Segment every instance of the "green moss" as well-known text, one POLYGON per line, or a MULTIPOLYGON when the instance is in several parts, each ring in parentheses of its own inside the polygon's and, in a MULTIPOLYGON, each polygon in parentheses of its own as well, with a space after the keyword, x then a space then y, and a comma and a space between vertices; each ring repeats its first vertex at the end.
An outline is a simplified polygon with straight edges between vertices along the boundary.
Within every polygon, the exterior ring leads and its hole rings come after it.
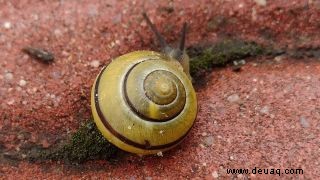
POLYGON ((188 50, 189 54, 191 58, 190 63, 190 71, 191 75, 195 76, 198 72, 202 72, 211 68, 219 66, 223 66, 230 62, 252 56, 261 55, 265 50, 260 46, 253 42, 246 42, 238 40, 225 40, 209 46, 203 47, 193 47, 188 50))
POLYGON ((30 157, 35 160, 62 160, 73 163, 80 163, 88 160, 99 159, 109 159, 113 157, 116 153, 118 149, 107 141, 102 135, 97 128, 93 121, 89 121, 80 127, 72 136, 69 142, 54 149, 45 150, 39 151, 35 154, 30 157))

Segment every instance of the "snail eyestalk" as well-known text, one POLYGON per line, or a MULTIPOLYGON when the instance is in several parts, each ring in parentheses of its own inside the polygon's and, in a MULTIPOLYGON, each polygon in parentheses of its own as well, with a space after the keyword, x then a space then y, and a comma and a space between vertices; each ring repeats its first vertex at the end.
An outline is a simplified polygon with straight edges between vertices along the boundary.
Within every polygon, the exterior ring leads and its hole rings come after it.
POLYGON ((185 49, 185 41, 187 28, 187 24, 186 21, 183 25, 181 32, 181 34, 179 46, 180 51, 183 52, 185 49))
POLYGON ((187 23, 185 22, 182 27, 180 40, 179 47, 176 51, 177 51, 176 56, 175 58, 179 61, 182 66, 185 73, 186 73, 190 80, 192 80, 192 78, 190 74, 190 59, 188 55, 185 50, 185 42, 187 30, 187 23))
POLYGON ((164 38, 160 33, 155 26, 151 21, 145 12, 142 14, 148 25, 151 29, 152 31, 156 36, 156 37, 160 44, 161 48, 162 49, 164 50, 168 48, 169 47, 170 47, 167 43, 164 38))

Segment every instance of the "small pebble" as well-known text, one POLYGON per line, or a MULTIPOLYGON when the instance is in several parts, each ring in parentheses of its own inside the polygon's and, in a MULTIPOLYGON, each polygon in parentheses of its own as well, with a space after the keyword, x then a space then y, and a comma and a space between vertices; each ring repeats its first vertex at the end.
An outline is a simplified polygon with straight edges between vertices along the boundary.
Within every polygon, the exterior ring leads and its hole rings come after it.
POLYGON ((207 164, 206 163, 202 163, 203 166, 207 166, 207 164))
POLYGON ((160 150, 157 154, 157 156, 162 157, 163 157, 163 154, 160 150))
POLYGON ((37 92, 38 90, 35 86, 32 90, 33 93, 37 92))
POLYGON ((56 37, 60 37, 62 35, 62 31, 60 29, 56 29, 54 30, 54 34, 56 37))
POLYGON ((10 29, 11 27, 11 23, 9 22, 4 22, 3 26, 4 26, 5 29, 10 29))
POLYGON ((279 63, 280 62, 282 61, 283 57, 284 56, 276 56, 274 59, 275 61, 279 63))
POLYGON ((238 72, 236 71, 240 71, 242 66, 246 64, 246 61, 244 60, 240 60, 238 61, 233 61, 233 63, 232 70, 238 72))
POLYGON ((112 41, 109 46, 111 48, 113 48, 115 45, 114 41, 113 43, 112 41))
POLYGON ((208 133, 204 132, 201 134, 203 137, 207 136, 207 134, 208 133))
POLYGON ((45 95, 46 99, 49 99, 50 97, 50 93, 48 93, 45 95))
POLYGON ((70 55, 67 51, 63 50, 61 54, 62 54, 62 56, 66 57, 70 55))
POLYGON ((262 6, 266 6, 267 4, 267 0, 254 0, 258 5, 262 6))
POLYGON ((235 158, 232 156, 229 157, 230 160, 234 160, 235 158))
POLYGON ((238 94, 232 94, 234 95, 230 95, 227 99, 230 103, 239 103, 241 100, 238 94))
POLYGON ((237 62, 239 65, 245 65, 246 63, 247 62, 243 59, 237 62))
POLYGON ((28 83, 26 81, 22 79, 22 80, 19 81, 19 85, 22 87, 26 85, 28 83))
POLYGON ((218 179, 219 175, 217 171, 213 171, 215 172, 212 172, 212 177, 216 179, 217 177, 218 179))
POLYGON ((59 71, 55 71, 50 74, 51 78, 55 79, 59 79, 63 76, 62 75, 59 71))
POLYGON ((36 21, 39 20, 39 15, 37 14, 31 14, 31 17, 34 18, 32 19, 36 21))
POLYGON ((13 78, 13 74, 9 72, 5 74, 4 77, 6 80, 12 80, 13 78))
POLYGON ((260 109, 260 113, 266 115, 270 114, 269 113, 269 107, 268 106, 264 106, 264 107, 260 109))
POLYGON ((90 66, 94 68, 96 68, 100 66, 100 61, 96 60, 94 60, 90 62, 90 66))
POLYGON ((16 100, 11 100, 6 103, 9 105, 13 105, 15 101, 16 100))
POLYGON ((302 116, 301 118, 300 116, 300 123, 303 128, 309 128, 310 126, 309 122, 306 118, 302 116))
POLYGON ((209 136, 205 138, 204 139, 203 143, 208 147, 212 145, 214 142, 214 137, 213 136, 209 136))
POLYGON ((239 179, 243 179, 244 175, 243 177, 243 174, 238 174, 237 177, 239 179))

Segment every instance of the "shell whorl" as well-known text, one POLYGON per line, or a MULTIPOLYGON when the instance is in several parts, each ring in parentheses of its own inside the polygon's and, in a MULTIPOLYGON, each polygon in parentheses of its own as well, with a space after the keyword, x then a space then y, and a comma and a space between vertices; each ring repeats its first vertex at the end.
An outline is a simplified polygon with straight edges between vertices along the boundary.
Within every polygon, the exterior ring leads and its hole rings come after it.
POLYGON ((177 116, 183 109, 185 104, 186 98, 186 94, 184 86, 180 80, 176 75, 169 71, 160 67, 162 60, 150 60, 148 61, 143 61, 136 64, 129 70, 125 77, 124 85, 124 89, 123 89, 127 103, 129 104, 133 111, 143 119, 149 121, 162 122, 170 120, 177 116))

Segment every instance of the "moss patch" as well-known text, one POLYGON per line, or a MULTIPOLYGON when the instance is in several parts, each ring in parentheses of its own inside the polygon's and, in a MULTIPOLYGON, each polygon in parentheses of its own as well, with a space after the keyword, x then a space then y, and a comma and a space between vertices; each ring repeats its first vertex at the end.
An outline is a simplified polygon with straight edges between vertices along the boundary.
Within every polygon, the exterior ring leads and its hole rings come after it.
POLYGON ((225 66, 227 63, 252 56, 256 56, 261 54, 264 52, 264 48, 253 42, 247 42, 239 40, 225 40, 212 45, 201 47, 192 47, 187 50, 191 58, 190 63, 190 72, 192 76, 197 76, 199 72, 207 71, 213 67, 221 66, 225 66))
POLYGON ((107 141, 102 135, 97 128, 93 121, 89 121, 80 127, 78 131, 73 134, 69 142, 54 149, 42 150, 37 151, 30 155, 30 160, 62 160, 73 163, 80 163, 88 160, 101 159, 107 160, 115 156, 118 149, 107 141))

